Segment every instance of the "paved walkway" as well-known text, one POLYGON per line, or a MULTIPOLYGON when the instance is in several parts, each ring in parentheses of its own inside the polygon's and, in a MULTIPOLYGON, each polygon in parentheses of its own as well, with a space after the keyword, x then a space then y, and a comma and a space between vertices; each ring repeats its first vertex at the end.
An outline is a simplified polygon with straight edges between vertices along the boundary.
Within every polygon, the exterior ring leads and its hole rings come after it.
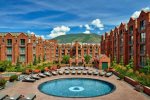
POLYGON ((126 83, 127 82, 117 80, 117 77, 114 75, 108 78, 106 77, 97 76, 89 75, 56 75, 58 76, 53 76, 44 78, 36 81, 37 82, 32 83, 24 82, 19 82, 15 84, 14 85, 14 86, 8 88, 1 91, 0 92, 0 93, 9 94, 7 95, 21 94, 25 95, 31 93, 33 93, 37 95, 37 96, 36 100, 150 100, 150 97, 142 93, 138 92, 133 89, 133 87, 126 83), (64 78, 71 78, 73 77, 86 77, 95 79, 99 79, 107 81, 113 83, 115 86, 116 84, 116 90, 114 92, 107 95, 97 97, 89 98, 66 98, 50 96, 42 93, 38 90, 39 83, 40 84, 46 81, 55 79, 64 78))

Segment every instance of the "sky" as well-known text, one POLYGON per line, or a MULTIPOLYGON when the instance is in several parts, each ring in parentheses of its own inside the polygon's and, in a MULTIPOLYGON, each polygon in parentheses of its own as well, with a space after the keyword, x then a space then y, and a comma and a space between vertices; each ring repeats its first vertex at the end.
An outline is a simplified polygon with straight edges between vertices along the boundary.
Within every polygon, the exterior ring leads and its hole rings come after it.
POLYGON ((129 21, 130 17, 136 17, 140 14, 140 10, 144 9, 145 10, 150 10, 150 0, 0 0, 0 32, 23 32, 31 34, 35 34, 36 36, 40 36, 46 39, 50 39, 61 35, 72 34, 76 34, 81 33, 86 34, 90 34, 94 33, 102 35, 106 32, 108 32, 116 26, 120 25, 121 22, 127 23, 129 21))

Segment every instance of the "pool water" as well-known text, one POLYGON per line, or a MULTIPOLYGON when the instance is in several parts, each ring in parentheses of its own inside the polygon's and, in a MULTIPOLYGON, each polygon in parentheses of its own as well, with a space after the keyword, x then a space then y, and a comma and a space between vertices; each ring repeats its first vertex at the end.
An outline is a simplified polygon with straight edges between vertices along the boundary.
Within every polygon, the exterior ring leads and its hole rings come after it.
POLYGON ((105 95, 110 93, 114 91, 115 90, 115 86, 112 84, 108 82, 100 80, 87 78, 63 78, 61 79, 57 79, 45 82, 39 85, 38 89, 43 93, 49 95, 63 97, 75 97, 73 98, 79 97, 77 98, 84 97, 93 97, 105 95))

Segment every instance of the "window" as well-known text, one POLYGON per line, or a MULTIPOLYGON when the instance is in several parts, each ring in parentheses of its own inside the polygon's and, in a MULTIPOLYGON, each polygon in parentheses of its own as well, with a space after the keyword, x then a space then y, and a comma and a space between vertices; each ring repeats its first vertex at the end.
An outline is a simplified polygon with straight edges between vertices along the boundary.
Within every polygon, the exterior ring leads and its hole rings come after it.
POLYGON ((133 34, 133 26, 130 26, 129 29, 129 34, 133 34))
POLYGON ((145 28, 145 23, 146 25, 145 20, 141 20, 143 21, 140 21, 140 30, 144 30, 145 28))
POLYGON ((25 47, 21 47, 20 49, 20 53, 23 54, 25 54, 25 47))
POLYGON ((140 52, 141 54, 145 54, 146 49, 145 46, 146 45, 140 45, 140 52))
POLYGON ((7 39, 7 45, 12 45, 12 39, 7 39))
POLYGON ((146 38, 146 34, 145 33, 141 33, 140 36, 140 42, 145 42, 146 38))
POLYGON ((129 44, 133 44, 133 36, 130 36, 129 39, 129 44))
POLYGON ((141 56, 140 59, 140 64, 141 66, 145 66, 146 65, 146 61, 145 57, 141 56))
POLYGON ((12 56, 11 55, 7 55, 7 61, 12 61, 12 56))
POLYGON ((130 45, 129 50, 130 55, 133 55, 133 46, 131 46, 130 45))
POLYGON ((7 54, 11 54, 12 52, 12 48, 11 47, 7 47, 7 54))
POLYGON ((20 43, 21 45, 25 45, 25 39, 20 39, 20 43))
POLYGON ((123 38, 121 38, 120 41, 120 45, 123 45, 123 38))
POLYGON ((21 62, 25 62, 25 55, 20 55, 20 60, 21 62))

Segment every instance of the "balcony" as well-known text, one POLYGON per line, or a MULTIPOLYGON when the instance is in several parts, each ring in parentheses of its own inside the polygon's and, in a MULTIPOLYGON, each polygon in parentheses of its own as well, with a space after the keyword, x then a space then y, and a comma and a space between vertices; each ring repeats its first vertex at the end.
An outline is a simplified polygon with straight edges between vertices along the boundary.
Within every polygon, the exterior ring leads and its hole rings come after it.
POLYGON ((12 55, 12 51, 7 51, 7 55, 12 55))

